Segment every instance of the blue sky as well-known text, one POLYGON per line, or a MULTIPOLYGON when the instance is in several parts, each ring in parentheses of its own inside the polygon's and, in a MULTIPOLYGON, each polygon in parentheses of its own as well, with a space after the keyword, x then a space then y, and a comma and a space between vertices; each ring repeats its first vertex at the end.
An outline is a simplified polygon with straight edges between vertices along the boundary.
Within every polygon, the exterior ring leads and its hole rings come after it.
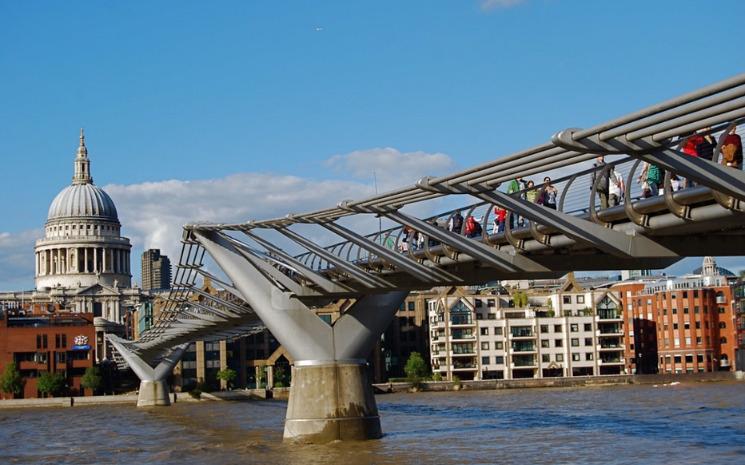
MULTIPOLYGON (((15 248, 33 247, 32 233, 43 225, 51 198, 70 181, 78 128, 86 127, 95 183, 109 188, 137 250, 152 245, 167 248, 173 228, 158 229, 151 218, 137 218, 135 202, 163 203, 173 187, 189 189, 187 181, 204 182, 202 194, 208 198, 214 187, 246 181, 237 174, 294 182, 292 189, 309 188, 322 180, 332 200, 336 189, 360 192, 353 182, 367 187, 369 180, 346 165, 331 162, 352 153, 391 147, 400 154, 445 154, 450 162, 431 168, 445 170, 476 164, 544 141, 559 128, 587 126, 744 71, 745 58, 735 32, 745 18, 745 2, 649 1, 610 2, 545 0, 429 1, 115 2, 0 2, 0 178, 3 188, 0 217, 0 289, 29 285, 27 264, 15 248)), ((241 191, 224 191, 225 212, 244 212, 241 191)), ((212 215, 207 205, 193 214, 212 215)), ((394 182, 377 175, 383 187, 394 182)), ((383 166, 378 173, 397 176, 383 166)), ((740 261, 725 262, 736 269, 740 261)))

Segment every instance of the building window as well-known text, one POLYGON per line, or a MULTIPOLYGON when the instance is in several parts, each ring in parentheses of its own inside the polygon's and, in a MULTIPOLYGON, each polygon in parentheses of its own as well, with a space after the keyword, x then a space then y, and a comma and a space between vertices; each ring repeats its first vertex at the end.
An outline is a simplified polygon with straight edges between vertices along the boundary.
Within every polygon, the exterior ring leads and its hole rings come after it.
POLYGON ((571 346, 574 347, 578 347, 579 345, 579 339, 577 338, 572 338, 571 341, 571 346))
POLYGON ((576 302, 579 304, 584 304, 585 300, 585 299, 583 295, 580 295, 576 296, 576 302))
POLYGON ((475 308, 481 308, 483 305, 483 303, 481 299, 475 299, 475 308))
POLYGON ((673 330, 678 330, 678 323, 673 323, 673 330))
POLYGON ((483 336, 488 336, 489 334, 489 328, 487 327, 484 327, 480 328, 480 334, 483 336))
POLYGON ((494 334, 497 335, 501 335, 503 334, 503 330, 502 327, 495 327, 494 330, 494 334))
POLYGON ((679 355, 675 355, 674 358, 674 363, 676 364, 680 364, 681 362, 681 356, 679 355))
POLYGON ((700 337, 696 337, 696 343, 697 345, 701 345, 702 343, 702 338, 700 337))
POLYGON ((542 354, 542 362, 546 363, 550 362, 550 355, 548 354, 542 354))
POLYGON ((575 361, 579 361, 581 360, 580 355, 579 353, 572 353, 572 360, 575 361))
POLYGON ((489 342, 481 342, 481 350, 489 350, 489 342))
POLYGON ((725 337, 720 337, 720 343, 722 344, 726 344, 727 342, 727 338, 725 337))
POLYGON ((498 341, 496 342, 495 343, 495 350, 503 350, 504 347, 503 342, 499 341, 498 341))
POLYGON ((488 356, 483 356, 482 358, 481 356, 481 361, 482 365, 488 365, 490 362, 490 357, 488 356))
POLYGON ((495 359, 495 364, 500 365, 504 364, 504 356, 496 356, 495 359))
POLYGON ((563 296, 563 303, 566 304, 571 304, 571 296, 563 296))
POLYGON ((563 362, 564 359, 563 354, 560 353, 555 355, 555 360, 558 362, 563 362))
POLYGON ((487 307, 492 308, 496 306, 496 304, 495 299, 487 299, 487 307))
POLYGON ((593 339, 591 338, 585 338, 584 342, 585 346, 592 346, 593 344, 593 339))
POLYGON ((590 323, 585 323, 584 326, 584 331, 588 332, 591 331, 592 331, 592 324, 590 323))
POLYGON ((550 346, 549 340, 547 339, 542 339, 541 342, 541 347, 544 348, 549 348, 550 346))
POLYGON ((593 359, 593 353, 586 353, 585 355, 585 359, 588 361, 592 361, 593 359))
POLYGON ((561 339, 555 339, 554 346, 554 347, 559 348, 559 347, 563 347, 563 340, 561 339))
POLYGON ((559 333, 563 331, 562 325, 554 325, 554 332, 558 332, 559 333))
POLYGON ((414 301, 410 301, 407 303, 407 307, 409 311, 414 311, 415 309, 415 303, 414 301))
POLYGON ((549 331, 549 325, 540 325, 540 332, 543 333, 548 333, 549 331))
POLYGON ((570 331, 573 332, 578 332, 578 324, 571 324, 570 327, 570 331))
POLYGON ((725 329, 726 327, 726 322, 719 322, 719 328, 721 329, 725 329))

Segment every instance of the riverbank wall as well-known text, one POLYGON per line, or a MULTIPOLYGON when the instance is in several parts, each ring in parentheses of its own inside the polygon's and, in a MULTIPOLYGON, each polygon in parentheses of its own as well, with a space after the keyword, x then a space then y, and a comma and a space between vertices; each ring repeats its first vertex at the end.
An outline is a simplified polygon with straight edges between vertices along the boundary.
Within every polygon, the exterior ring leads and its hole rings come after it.
MULTIPOLYGON (((138 398, 137 394, 124 394, 120 395, 73 397, 36 398, 26 399, 10 399, 0 400, 0 409, 28 408, 33 407, 42 408, 65 407, 78 407, 96 405, 108 405, 125 404, 136 405, 138 398)), ((273 398, 273 390, 261 389, 251 389, 247 390, 239 390, 202 393, 198 399, 186 393, 170 393, 171 403, 210 401, 236 401, 256 399, 260 400, 273 398)), ((287 398, 281 393, 277 393, 279 398, 287 398)))
MULTIPOLYGON (((733 372, 713 372, 707 373, 605 376, 554 378, 497 380, 462 381, 458 383, 446 381, 427 381, 416 384, 404 382, 373 384, 376 394, 407 392, 435 392, 439 391, 523 389, 532 388, 564 388, 621 385, 668 385, 672 383, 693 383, 743 380, 733 372)), ((32 399, 16 399, 0 400, 0 409, 32 408, 78 407, 96 405, 137 404, 137 394, 75 397, 63 397, 32 399)), ((171 393, 171 402, 232 401, 257 400, 271 399, 286 400, 289 396, 289 388, 276 388, 223 391, 203 393, 197 399, 186 393, 171 393)))
POLYGON ((405 382, 374 384, 376 393, 423 391, 491 390, 537 388, 560 388, 639 384, 663 385, 675 382, 682 383, 712 382, 731 381, 738 379, 735 372, 710 372, 706 373, 664 374, 573 377, 557 378, 494 380, 462 381, 456 383, 448 381, 425 381, 417 384, 405 382))

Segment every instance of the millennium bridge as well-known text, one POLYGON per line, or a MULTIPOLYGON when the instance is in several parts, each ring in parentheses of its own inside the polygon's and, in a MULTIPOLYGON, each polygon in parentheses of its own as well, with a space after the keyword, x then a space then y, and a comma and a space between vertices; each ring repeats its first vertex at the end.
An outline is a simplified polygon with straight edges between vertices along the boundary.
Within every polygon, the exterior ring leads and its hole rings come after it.
POLYGON ((719 255, 745 255, 745 174, 732 158, 731 135, 745 118, 745 73, 726 80, 587 129, 571 128, 559 131, 545 143, 456 173, 421 179, 414 185, 360 200, 344 200, 328 209, 232 224, 189 224, 184 227, 180 260, 167 304, 152 328, 135 341, 109 337, 117 352, 141 380, 138 406, 169 405, 167 378, 189 342, 240 337, 268 328, 294 359, 284 438, 314 442, 381 437, 382 431, 365 361, 409 291, 447 285, 476 285, 500 279, 560 277, 569 271, 662 268, 688 256, 719 255), (511 180, 549 174, 558 193, 555 204, 530 202, 532 188, 506 189, 511 180), (353 302, 331 326, 318 317, 314 309, 343 298, 353 302), (708 136, 714 145, 713 157, 693 156, 685 149, 694 137, 708 136), (236 298, 224 299, 201 291, 197 282, 209 277, 236 298), (482 227, 475 233, 447 226, 459 217, 476 219, 482 227), (607 179, 621 179, 624 188, 616 202, 608 203, 607 179), (658 186, 643 182, 650 168, 665 173, 658 186))

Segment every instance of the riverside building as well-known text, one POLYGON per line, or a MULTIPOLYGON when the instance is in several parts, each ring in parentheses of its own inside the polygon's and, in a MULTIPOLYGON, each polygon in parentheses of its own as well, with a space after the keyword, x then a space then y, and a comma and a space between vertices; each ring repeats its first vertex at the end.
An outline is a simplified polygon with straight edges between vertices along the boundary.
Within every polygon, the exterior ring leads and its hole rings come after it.
POLYGON ((626 318, 624 339, 626 347, 626 369, 632 373, 686 373, 731 370, 735 359, 735 349, 737 345, 737 331, 733 287, 737 278, 727 270, 717 267, 713 257, 705 257, 703 265, 692 274, 677 278, 667 277, 652 277, 644 280, 620 283, 612 288, 620 295, 626 318))
POLYGON ((561 287, 523 295, 518 292, 475 293, 465 288, 446 288, 428 303, 432 371, 449 380, 456 376, 461 380, 480 379, 506 379, 623 374, 623 322, 619 298, 606 289, 591 290, 580 287, 571 274, 561 287))

